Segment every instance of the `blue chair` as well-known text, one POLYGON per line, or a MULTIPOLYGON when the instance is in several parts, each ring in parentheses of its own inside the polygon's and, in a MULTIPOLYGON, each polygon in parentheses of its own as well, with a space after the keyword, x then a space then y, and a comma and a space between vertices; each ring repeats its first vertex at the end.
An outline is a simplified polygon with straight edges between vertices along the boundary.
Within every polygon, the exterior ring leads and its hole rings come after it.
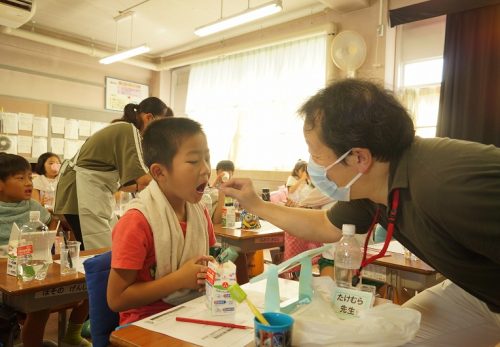
POLYGON ((108 279, 111 266, 111 251, 95 256, 84 261, 85 273, 89 302, 90 327, 92 339, 92 343, 94 347, 104 347, 109 345, 109 336, 119 324, 119 314, 111 310, 108 305, 106 295, 108 279))

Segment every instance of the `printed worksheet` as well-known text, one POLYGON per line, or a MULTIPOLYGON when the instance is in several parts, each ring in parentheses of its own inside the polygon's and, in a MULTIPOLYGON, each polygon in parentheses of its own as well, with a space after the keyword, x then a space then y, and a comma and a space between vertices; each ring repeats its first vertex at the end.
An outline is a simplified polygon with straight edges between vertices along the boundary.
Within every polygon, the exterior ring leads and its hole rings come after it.
POLYGON ((48 118, 44 117, 39 117, 35 116, 34 118, 33 116, 33 131, 32 135, 34 136, 38 136, 47 137, 48 135, 48 118))
POLYGON ((18 122, 19 120, 18 126, 19 130, 32 131, 33 127, 33 114, 23 113, 19 113, 18 116, 18 122))

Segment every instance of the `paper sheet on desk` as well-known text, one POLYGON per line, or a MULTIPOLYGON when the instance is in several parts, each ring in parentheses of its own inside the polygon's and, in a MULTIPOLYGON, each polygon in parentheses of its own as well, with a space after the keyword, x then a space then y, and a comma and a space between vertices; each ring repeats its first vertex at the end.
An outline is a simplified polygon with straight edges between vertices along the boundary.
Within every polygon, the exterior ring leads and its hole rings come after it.
MULTIPOLYGON (((204 296, 142 320, 132 323, 143 328, 173 337, 184 341, 202 346, 212 347, 229 346, 234 347, 245 346, 254 341, 254 329, 236 329, 183 322, 179 322, 174 319, 178 316, 206 320, 210 320, 231 323, 253 327, 254 325, 254 316, 249 309, 246 304, 239 304, 234 315, 218 316, 212 315, 205 303, 205 298, 204 296)), ((259 310, 263 311, 264 301, 264 293, 252 291, 247 289, 246 292, 248 296, 259 310)), ((290 293, 287 293, 289 297, 283 297, 282 300, 291 298, 290 293)))
MULTIPOLYGON (((404 247, 398 241, 394 240, 392 241, 391 241, 388 247, 387 251, 390 252, 402 254, 404 254, 404 247)), ((384 243, 382 242, 380 243, 373 244, 369 246, 370 249, 381 250, 383 247, 384 243)))
MULTIPOLYGON (((91 255, 87 256, 80 256, 79 258, 79 262, 77 265, 77 271, 81 273, 85 274, 85 270, 83 264, 84 261, 91 258, 95 256, 96 255, 91 255)), ((56 260, 53 262, 60 264, 60 260, 56 260)))

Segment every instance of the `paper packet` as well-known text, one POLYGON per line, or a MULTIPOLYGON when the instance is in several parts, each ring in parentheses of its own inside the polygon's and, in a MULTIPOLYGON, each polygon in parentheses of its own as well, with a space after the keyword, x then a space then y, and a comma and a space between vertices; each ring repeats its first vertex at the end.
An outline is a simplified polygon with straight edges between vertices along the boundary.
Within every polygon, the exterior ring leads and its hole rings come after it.
POLYGON ((227 290, 231 285, 236 283, 236 266, 232 261, 227 261, 223 263, 213 262, 209 262, 207 272, 205 290, 206 288, 206 298, 207 306, 213 315, 220 315, 233 314, 235 311, 236 304, 227 290))

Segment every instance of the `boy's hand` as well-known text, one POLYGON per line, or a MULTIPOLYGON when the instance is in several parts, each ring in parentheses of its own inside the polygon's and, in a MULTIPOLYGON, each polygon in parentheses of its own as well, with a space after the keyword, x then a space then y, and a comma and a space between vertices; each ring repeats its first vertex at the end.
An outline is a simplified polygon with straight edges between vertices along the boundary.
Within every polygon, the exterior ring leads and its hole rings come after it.
POLYGON ((222 184, 220 189, 227 196, 233 197, 239 201, 241 207, 248 211, 248 212, 256 214, 254 208, 258 205, 262 203, 262 200, 256 193, 251 180, 246 178, 232 178, 227 182, 222 184))
POLYGON ((178 270, 182 272, 183 288, 195 289, 202 290, 204 289, 204 283, 206 275, 207 267, 207 262, 214 258, 207 256, 199 256, 189 260, 181 266, 182 267, 178 270), (202 289, 201 282, 203 282, 203 287, 202 289))

